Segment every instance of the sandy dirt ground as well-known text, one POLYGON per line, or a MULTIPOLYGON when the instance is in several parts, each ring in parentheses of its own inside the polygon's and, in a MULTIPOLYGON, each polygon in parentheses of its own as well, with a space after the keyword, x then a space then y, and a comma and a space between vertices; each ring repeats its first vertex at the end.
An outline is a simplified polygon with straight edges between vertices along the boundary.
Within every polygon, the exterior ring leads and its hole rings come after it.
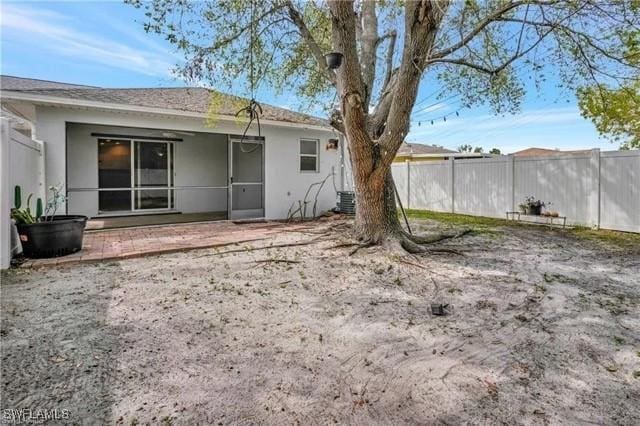
MULTIPOLYGON (((415 257, 366 248, 349 257, 352 247, 340 247, 347 225, 343 220, 314 223, 301 232, 281 232, 269 240, 234 246, 128 260, 33 270, 15 268, 2 276, 1 293, 1 409, 69 409, 71 423, 148 424, 504 424, 640 424, 640 251, 578 238, 567 232, 536 227, 512 227, 472 234, 435 245, 460 251, 415 257), (450 304, 448 316, 436 317, 430 313, 431 302, 450 304), (274 247, 291 242, 311 242, 304 246, 274 247), (248 251, 244 249, 272 245, 270 249, 248 251)), ((413 226, 427 231, 437 225, 423 220, 413 226)))

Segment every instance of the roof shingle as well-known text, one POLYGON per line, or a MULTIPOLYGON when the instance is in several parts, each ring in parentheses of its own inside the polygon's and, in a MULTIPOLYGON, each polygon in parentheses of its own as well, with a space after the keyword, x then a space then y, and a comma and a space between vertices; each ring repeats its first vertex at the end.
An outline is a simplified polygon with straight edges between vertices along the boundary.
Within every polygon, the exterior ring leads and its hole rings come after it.
MULTIPOLYGON (((219 115, 234 116, 239 109, 247 105, 249 100, 204 88, 192 87, 168 88, 96 88, 85 86, 76 86, 53 82, 51 87, 36 83, 43 81, 28 82, 32 80, 14 77, 2 76, 2 89, 40 95, 87 101, 166 109, 207 114, 213 104, 212 112, 219 115), (52 87, 59 84, 66 87, 52 87), (6 80, 7 87, 3 86, 6 80)), ((260 119, 328 127, 328 121, 317 117, 266 104, 261 104, 263 111, 260 119)))

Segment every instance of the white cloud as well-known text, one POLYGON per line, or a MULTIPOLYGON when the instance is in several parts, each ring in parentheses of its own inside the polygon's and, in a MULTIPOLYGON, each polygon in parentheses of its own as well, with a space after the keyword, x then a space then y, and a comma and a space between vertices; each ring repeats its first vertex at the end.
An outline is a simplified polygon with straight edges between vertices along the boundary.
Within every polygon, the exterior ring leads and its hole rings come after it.
POLYGON ((152 51, 147 49, 139 49, 120 42, 107 39, 93 34, 85 33, 73 29, 74 20, 62 14, 48 10, 32 8, 28 6, 4 3, 2 7, 2 20, 1 24, 4 35, 13 34, 12 39, 19 40, 23 44, 25 49, 36 47, 44 47, 64 56, 79 58, 85 61, 132 71, 147 75, 169 77, 174 64, 166 60, 171 55, 168 49, 164 52, 157 48, 152 51))

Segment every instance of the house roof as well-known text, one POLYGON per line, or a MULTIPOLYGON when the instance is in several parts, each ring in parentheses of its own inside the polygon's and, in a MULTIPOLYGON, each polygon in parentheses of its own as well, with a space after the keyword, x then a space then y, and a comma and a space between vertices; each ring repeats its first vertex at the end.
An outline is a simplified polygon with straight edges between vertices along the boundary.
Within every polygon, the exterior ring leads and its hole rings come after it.
MULTIPOLYGON (((2 76, 2 89, 29 94, 83 101, 167 109, 188 112, 207 114, 212 107, 212 112, 218 115, 235 116, 239 109, 247 105, 249 100, 243 98, 204 88, 194 87, 166 88, 99 88, 84 86, 69 85, 65 83, 47 82, 8 76, 2 76), (61 85, 66 87, 46 87, 47 83, 61 85), (6 80, 7 87, 3 86, 6 80)), ((266 104, 261 104, 263 111, 260 119, 328 127, 328 121, 317 117, 266 104)))
POLYGON ((0 89, 5 90, 22 90, 45 89, 59 89, 82 88, 96 88, 93 86, 81 85, 45 80, 25 78, 6 75, 0 75, 0 89))
POLYGON ((575 150, 563 151, 559 150, 542 148, 537 148, 533 147, 529 148, 515 152, 511 155, 518 157, 529 157, 550 156, 566 154, 581 154, 586 153, 591 151, 589 150, 575 150))
POLYGON ((419 155, 422 154, 447 154, 456 153, 456 151, 451 150, 444 148, 440 146, 423 144, 421 143, 406 143, 406 142, 402 144, 397 153, 397 156, 419 155))

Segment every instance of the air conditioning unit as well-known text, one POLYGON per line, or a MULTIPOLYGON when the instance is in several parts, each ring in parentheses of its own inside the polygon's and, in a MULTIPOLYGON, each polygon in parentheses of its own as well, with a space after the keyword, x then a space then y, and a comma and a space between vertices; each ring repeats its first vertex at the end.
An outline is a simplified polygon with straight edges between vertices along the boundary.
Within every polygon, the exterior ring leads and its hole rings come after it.
POLYGON ((338 206, 340 213, 351 215, 354 215, 356 207, 355 202, 355 193, 352 191, 338 191, 339 201, 338 206))

